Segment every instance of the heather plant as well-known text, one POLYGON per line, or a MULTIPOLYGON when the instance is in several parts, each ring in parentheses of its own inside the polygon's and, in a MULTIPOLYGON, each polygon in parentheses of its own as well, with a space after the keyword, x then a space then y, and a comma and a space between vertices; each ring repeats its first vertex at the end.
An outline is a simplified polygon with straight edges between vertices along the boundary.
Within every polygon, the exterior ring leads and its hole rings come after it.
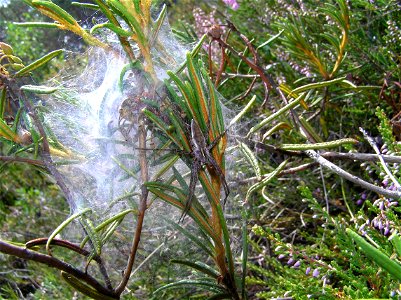
MULTIPOLYGON (((9 45, 2 43, 2 81, 0 134, 8 152, 1 160, 28 163, 50 173, 62 190, 71 211, 62 223, 22 246, 1 240, 1 252, 42 262, 61 271, 61 277, 76 290, 95 299, 119 298, 127 290, 127 297, 165 299, 190 296, 205 299, 324 299, 399 298, 400 251, 398 202, 401 195, 399 180, 399 77, 397 47, 399 4, 395 1, 328 1, 324 3, 283 1, 217 1, 203 3, 193 16, 197 26, 173 31, 183 41, 199 40, 191 46, 179 44, 166 23, 166 8, 152 13, 150 1, 97 1, 75 5, 102 12, 103 18, 88 30, 54 1, 24 1, 56 22, 52 23, 33 23, 20 25, 68 30, 83 38, 93 49, 88 54, 88 69, 74 79, 56 78, 45 85, 23 85, 20 92, 15 82, 64 52, 55 51, 25 67, 9 45), (22 105, 5 114, 12 90, 22 105), (238 114, 228 110, 235 103, 238 114)), ((28 190, 19 194, 37 201, 38 193, 28 190)))

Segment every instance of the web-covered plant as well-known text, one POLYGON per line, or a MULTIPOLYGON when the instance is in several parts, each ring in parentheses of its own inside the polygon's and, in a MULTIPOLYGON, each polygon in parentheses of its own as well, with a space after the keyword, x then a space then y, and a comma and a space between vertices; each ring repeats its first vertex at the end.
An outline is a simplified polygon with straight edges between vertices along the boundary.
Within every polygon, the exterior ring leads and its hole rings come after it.
MULTIPOLYGON (((196 60, 201 42, 190 52, 173 37, 167 24, 165 6, 153 19, 151 11, 151 1, 95 1, 96 4, 76 4, 103 12, 106 22, 97 24, 87 31, 67 12, 52 1, 24 1, 55 21, 54 23, 29 23, 21 26, 52 27, 72 31, 93 46, 88 68, 82 75, 70 80, 54 80, 45 86, 24 85, 19 95, 26 110, 23 114, 25 128, 30 132, 27 147, 42 155, 43 164, 57 181, 69 204, 71 215, 47 237, 29 241, 24 248, 1 242, 3 252, 42 262, 61 270, 62 277, 77 290, 96 299, 119 298, 128 283, 137 256, 147 211, 157 205, 155 199, 150 197, 149 191, 169 204, 182 209, 182 219, 187 214, 194 220, 205 236, 203 242, 179 225, 172 225, 192 238, 215 262, 217 271, 204 264, 179 261, 206 274, 210 279, 202 278, 191 283, 223 297, 238 299, 231 247, 220 200, 220 191, 223 186, 226 199, 230 190, 225 179, 224 154, 226 141, 223 114, 213 85, 196 60), (84 266, 82 270, 57 258, 57 247, 74 252, 83 257, 84 266), (195 193, 198 180, 202 183, 210 208, 203 206, 195 193), (130 249, 120 249, 122 231, 133 235, 130 249), (191 172, 190 180, 185 179, 177 170, 181 165, 174 166, 180 158, 191 172), (125 263, 118 259, 107 259, 118 251, 126 252, 125 263), (123 276, 116 274, 113 268, 123 268, 123 276), (36 250, 45 245, 46 254, 36 250), (152 151, 151 145, 155 140, 157 144, 152 151), (79 245, 68 239, 79 240, 79 245), (164 183, 164 175, 169 177, 164 183)), ((63 51, 59 50, 16 72, 11 78, 25 75, 63 51)), ((15 143, 24 144, 5 123, 0 133, 15 143)))

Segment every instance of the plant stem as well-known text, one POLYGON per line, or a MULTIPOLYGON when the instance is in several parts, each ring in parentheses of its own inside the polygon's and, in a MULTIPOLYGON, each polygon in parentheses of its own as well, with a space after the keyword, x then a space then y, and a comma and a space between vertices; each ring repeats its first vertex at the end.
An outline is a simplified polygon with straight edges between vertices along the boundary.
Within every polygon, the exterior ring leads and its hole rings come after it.
POLYGON ((140 239, 142 232, 143 223, 147 206, 148 190, 144 184, 149 180, 148 165, 146 155, 146 130, 144 122, 144 116, 145 115, 141 114, 138 121, 139 126, 138 130, 139 142, 139 156, 141 170, 142 190, 138 211, 137 224, 132 245, 130 254, 128 259, 127 266, 123 278, 120 283, 115 289, 115 293, 119 295, 123 292, 127 284, 131 274, 135 260, 136 255, 139 245, 140 239))
POLYGON ((38 166, 44 167, 45 165, 43 161, 19 157, 5 156, 0 156, 0 161, 13 162, 17 162, 26 163, 38 166))
POLYGON ((69 189, 65 183, 62 176, 55 166, 51 158, 50 152, 50 148, 45 131, 42 124, 37 115, 30 102, 22 91, 19 94, 20 99, 23 99, 24 104, 27 109, 28 113, 32 118, 42 138, 42 152, 44 164, 49 171, 54 177, 57 183, 63 192, 69 204, 71 211, 75 211, 75 203, 73 200, 72 195, 69 189))
POLYGON ((97 280, 88 274, 77 269, 71 265, 60 260, 54 257, 47 255, 9 244, 1 240, 0 241, 0 252, 10 255, 16 256, 24 259, 38 262, 59 270, 67 272, 75 277, 80 279, 95 289, 100 293, 118 299, 118 295, 117 294, 101 285, 97 280))

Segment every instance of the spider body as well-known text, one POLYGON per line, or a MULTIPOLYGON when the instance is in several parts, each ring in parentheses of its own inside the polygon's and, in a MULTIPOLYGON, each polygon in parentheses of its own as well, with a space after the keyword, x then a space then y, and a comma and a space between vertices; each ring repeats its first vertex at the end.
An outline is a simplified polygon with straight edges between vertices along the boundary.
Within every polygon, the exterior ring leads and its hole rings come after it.
POLYGON ((150 98, 150 94, 146 92, 141 93, 143 94, 128 97, 122 102, 119 108, 119 115, 118 126, 121 133, 126 140, 130 140, 129 136, 132 129, 134 128, 135 124, 138 124, 138 119, 141 109, 145 107, 143 103, 143 99, 150 98))
POLYGON ((212 150, 226 133, 225 131, 221 134, 209 145, 208 145, 205 137, 202 131, 196 121, 193 118, 191 121, 191 137, 190 142, 192 150, 190 154, 192 156, 191 175, 188 196, 185 205, 185 207, 179 221, 182 221, 188 212, 191 206, 192 200, 194 196, 196 185, 198 181, 200 170, 205 166, 214 172, 219 176, 225 192, 225 197, 223 202, 225 202, 229 194, 229 188, 225 178, 225 176, 219 165, 211 153, 212 150))

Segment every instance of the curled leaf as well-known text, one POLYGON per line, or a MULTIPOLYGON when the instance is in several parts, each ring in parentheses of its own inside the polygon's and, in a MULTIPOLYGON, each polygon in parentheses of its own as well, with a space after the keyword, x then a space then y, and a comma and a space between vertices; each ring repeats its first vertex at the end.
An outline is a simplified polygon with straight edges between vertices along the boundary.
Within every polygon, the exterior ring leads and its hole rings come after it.
POLYGON ((256 191, 262 188, 268 184, 283 170, 286 165, 288 161, 289 160, 285 160, 273 171, 265 176, 265 178, 259 182, 250 187, 247 192, 245 201, 247 202, 251 194, 256 191))
POLYGON ((106 23, 98 24, 92 27, 90 31, 90 34, 92 34, 97 30, 102 28, 106 28, 109 29, 117 34, 117 35, 125 37, 129 37, 129 36, 133 35, 133 32, 127 31, 111 23, 107 22, 106 23))
POLYGON ((49 255, 51 255, 50 248, 51 241, 55 238, 57 234, 58 234, 70 223, 74 220, 78 218, 82 215, 90 211, 91 211, 90 207, 79 212, 74 214, 69 217, 58 226, 52 233, 49 237, 47 242, 46 245, 46 251, 47 251, 49 255))
POLYGON ((251 128, 248 134, 248 137, 251 133, 252 134, 268 124, 286 112, 295 107, 303 100, 303 94, 300 94, 297 98, 288 104, 266 118, 258 124, 251 128))
POLYGON ((56 87, 39 86, 31 85, 25 85, 20 88, 20 89, 24 91, 31 92, 37 94, 49 94, 53 93, 59 89, 56 87))
POLYGON ((10 45, 3 42, 0 42, 0 48, 2 52, 6 55, 12 55, 13 53, 13 49, 10 45))
POLYGON ((242 143, 240 143, 240 148, 241 152, 247 160, 251 165, 253 169, 258 180, 261 180, 261 170, 258 163, 257 159, 253 152, 246 144, 242 143))

